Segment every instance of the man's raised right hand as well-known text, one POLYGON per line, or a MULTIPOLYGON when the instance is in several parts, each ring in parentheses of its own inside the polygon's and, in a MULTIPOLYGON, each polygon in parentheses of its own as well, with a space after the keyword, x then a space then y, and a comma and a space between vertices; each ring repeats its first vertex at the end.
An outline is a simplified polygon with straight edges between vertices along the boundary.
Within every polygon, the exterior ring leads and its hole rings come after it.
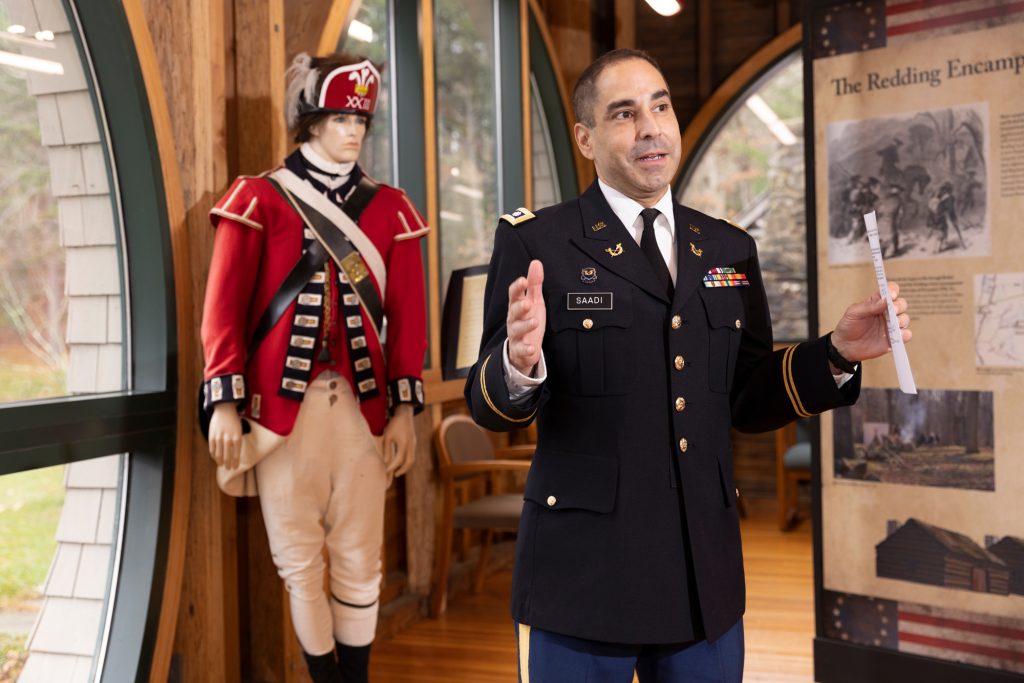
POLYGON ((546 308, 542 290, 544 275, 542 262, 533 259, 530 264, 527 277, 520 277, 509 286, 509 303, 507 321, 507 328, 509 361, 513 367, 524 375, 531 376, 541 356, 541 348, 546 326, 546 308))

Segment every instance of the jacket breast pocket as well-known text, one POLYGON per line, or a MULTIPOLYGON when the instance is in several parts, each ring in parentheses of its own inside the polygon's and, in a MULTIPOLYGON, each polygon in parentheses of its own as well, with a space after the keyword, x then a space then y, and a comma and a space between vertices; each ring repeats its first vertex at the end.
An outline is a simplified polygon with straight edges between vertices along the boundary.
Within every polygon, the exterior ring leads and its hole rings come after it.
POLYGON ((535 454, 525 488, 524 498, 535 503, 545 509, 555 511, 575 509, 607 514, 614 510, 618 480, 618 459, 599 458, 587 455, 542 449, 535 454))
POLYGON ((740 293, 734 290, 713 288, 702 293, 702 301, 707 315, 709 336, 708 365, 709 389, 714 392, 729 393, 733 382, 734 371, 744 327, 744 310, 740 293))
POLYGON ((565 292, 551 294, 546 302, 554 354, 554 364, 549 370, 549 375, 559 387, 571 394, 589 396, 625 394, 630 390, 633 364, 629 338, 633 315, 629 292, 595 292, 584 293, 604 307, 576 307, 577 293, 565 292))

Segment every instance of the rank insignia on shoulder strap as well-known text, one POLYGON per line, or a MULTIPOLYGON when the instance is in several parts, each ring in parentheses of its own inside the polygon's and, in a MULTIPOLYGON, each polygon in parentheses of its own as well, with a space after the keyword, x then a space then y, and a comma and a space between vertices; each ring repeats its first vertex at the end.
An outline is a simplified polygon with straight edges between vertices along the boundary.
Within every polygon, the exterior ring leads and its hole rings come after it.
POLYGON ((509 214, 503 214, 500 218, 505 221, 514 226, 534 218, 536 217, 532 212, 525 208, 521 207, 509 214))

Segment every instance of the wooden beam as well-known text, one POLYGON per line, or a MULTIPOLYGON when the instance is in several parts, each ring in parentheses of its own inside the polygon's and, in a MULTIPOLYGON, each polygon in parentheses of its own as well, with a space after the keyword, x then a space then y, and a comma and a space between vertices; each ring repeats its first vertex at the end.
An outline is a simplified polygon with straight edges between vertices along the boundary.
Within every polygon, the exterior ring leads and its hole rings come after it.
MULTIPOLYGON (((170 666, 183 579, 190 505, 193 438, 192 380, 195 372, 193 355, 195 344, 191 326, 179 325, 177 333, 178 357, 178 413, 174 476, 174 488, 165 573, 155 648, 149 674, 149 680, 166 680, 170 666)), ((191 263, 187 239, 187 226, 179 171, 175 155, 172 125, 158 60, 140 0, 125 0, 124 7, 143 77, 156 137, 169 223, 174 268, 176 315, 178 321, 192 319, 191 263)))
POLYGON ((777 0, 776 5, 776 34, 783 34, 790 26, 792 22, 792 9, 790 0, 777 0))
POLYGON ((287 153, 288 144, 283 109, 285 82, 285 59, 284 0, 235 0, 235 27, 237 60, 235 66, 238 144, 238 168, 240 174, 255 174, 277 165, 287 153))
MULTIPOLYGON (((328 33, 328 28, 337 21, 334 17, 335 12, 348 11, 338 5, 348 5, 348 0, 337 2, 333 0, 305 0, 301 2, 286 2, 284 6, 285 14, 285 61, 289 64, 297 53, 306 52, 314 55, 323 54, 320 48, 328 33)), ((331 31, 335 38, 334 43, 329 51, 333 52, 341 34, 331 31)))
MULTIPOLYGON (((173 242, 179 329, 189 340, 179 340, 179 369, 181 399, 192 397, 200 379, 201 353, 191 336, 201 320, 202 295, 212 247, 212 234, 206 213, 227 184, 227 67, 230 50, 226 45, 230 16, 222 0, 142 0, 124 3, 139 49, 137 23, 141 17, 148 26, 169 117, 161 122, 159 98, 153 91, 153 78, 145 76, 158 137, 169 121, 176 169, 164 168, 164 183, 180 177, 180 199, 187 236, 173 242), (180 271, 183 255, 191 267, 180 271), (184 241, 188 255, 178 253, 184 241)), ((181 521, 172 519, 170 576, 182 551, 184 556, 177 611, 169 610, 175 596, 165 593, 161 627, 151 672, 153 680, 165 680, 169 645, 176 652, 181 680, 239 681, 234 537, 234 510, 217 488, 205 442, 194 436, 193 407, 181 408, 177 437, 179 448, 175 485, 176 495, 188 495, 187 533, 180 532, 181 521), (188 481, 183 483, 180 467, 185 460, 190 468, 188 481), (165 628, 164 618, 176 618, 175 629, 165 628), (188 451, 181 451, 181 444, 192 444, 188 451)), ((172 226, 176 222, 174 200, 169 198, 172 226)), ((176 591, 173 580, 167 589, 176 591)), ((175 498, 176 516, 180 501, 175 498)))
POLYGON ((615 13, 616 27, 615 48, 636 49, 636 0, 615 0, 615 13))
POLYGON ((335 0, 330 5, 320 36, 316 54, 323 55, 336 51, 340 39, 358 8, 361 0, 335 0))
POLYGON ((698 54, 697 67, 698 97, 700 101, 704 101, 711 92, 713 76, 713 43, 712 4, 711 0, 698 0, 697 13, 698 17, 697 26, 697 34, 698 54))

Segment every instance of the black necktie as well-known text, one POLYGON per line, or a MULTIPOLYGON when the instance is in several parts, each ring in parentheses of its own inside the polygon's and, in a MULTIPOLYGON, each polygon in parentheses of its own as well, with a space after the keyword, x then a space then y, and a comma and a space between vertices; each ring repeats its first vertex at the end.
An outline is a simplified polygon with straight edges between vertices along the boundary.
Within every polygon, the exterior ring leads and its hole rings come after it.
POLYGON ((662 284, 670 299, 672 298, 673 288, 670 274, 664 258, 658 246, 655 234, 655 219, 661 213, 658 209, 648 208, 641 211, 641 216, 643 223, 643 231, 640 243, 641 249, 649 261, 656 276, 662 284))

